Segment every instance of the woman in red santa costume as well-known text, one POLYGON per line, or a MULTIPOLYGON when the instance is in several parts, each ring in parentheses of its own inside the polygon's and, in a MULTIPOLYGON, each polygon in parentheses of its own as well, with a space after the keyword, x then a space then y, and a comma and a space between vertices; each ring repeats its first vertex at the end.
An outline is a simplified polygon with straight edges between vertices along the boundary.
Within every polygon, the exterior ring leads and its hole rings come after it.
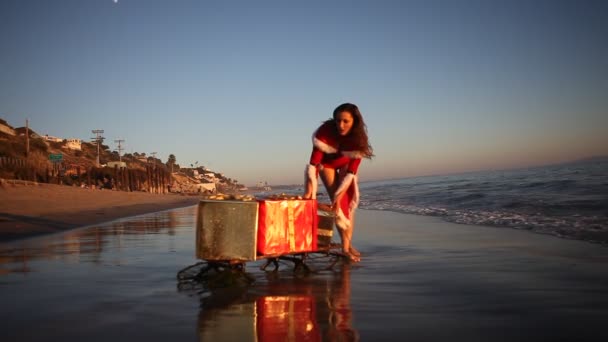
POLYGON ((321 177, 332 203, 332 207, 336 216, 336 225, 342 241, 343 252, 355 262, 360 260, 360 254, 351 244, 354 225, 354 215, 359 199, 357 172, 362 158, 372 159, 373 155, 373 150, 369 143, 366 126, 357 105, 345 103, 337 107, 333 113, 333 118, 326 121, 313 133, 313 149, 310 160, 305 172, 306 182, 306 190, 304 198, 316 198, 317 188, 317 176, 321 177))

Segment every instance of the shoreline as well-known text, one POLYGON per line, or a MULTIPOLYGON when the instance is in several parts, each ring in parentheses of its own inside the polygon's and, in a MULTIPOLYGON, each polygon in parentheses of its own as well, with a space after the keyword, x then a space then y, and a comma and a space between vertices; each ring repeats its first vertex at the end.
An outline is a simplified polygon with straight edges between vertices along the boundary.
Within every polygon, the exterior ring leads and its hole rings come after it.
POLYGON ((254 330, 279 308, 290 313, 287 319, 273 323, 275 330, 289 328, 297 336, 322 336, 321 340, 351 339, 392 341, 407 338, 422 341, 441 341, 455 337, 459 340, 533 341, 558 340, 594 341, 606 335, 604 320, 608 307, 608 275, 604 270, 608 257, 608 249, 582 241, 567 240, 520 230, 449 223, 439 218, 375 210, 360 210, 353 242, 363 255, 363 261, 355 264, 338 264, 311 276, 302 276, 283 266, 276 272, 259 270, 256 260, 247 270, 256 281, 250 286, 200 293, 198 288, 176 286, 176 272, 198 261, 195 255, 195 208, 191 207, 172 215, 150 215, 160 220, 138 218, 119 224, 100 225, 0 247, 0 278, 3 284, 0 299, 4 304, 2 319, 11 322, 4 334, 10 340, 83 340, 93 336, 99 340, 147 339, 180 340, 265 340, 263 330, 254 330), (271 307, 270 302, 286 304, 271 307))
POLYGON ((437 218, 443 222, 459 226, 489 227, 494 228, 528 232, 534 234, 552 237, 565 240, 580 241, 605 247, 608 247, 608 232, 584 232, 577 235, 568 235, 562 234, 552 231, 546 231, 531 229, 512 227, 514 226, 488 224, 476 223, 456 222, 448 220, 441 216, 412 213, 405 212, 397 210, 389 209, 363 208, 359 207, 357 210, 373 211, 394 213, 409 216, 419 217, 437 218))
POLYGON ((5 182, 0 185, 0 243, 8 242, 43 235, 61 232, 81 227, 108 222, 117 219, 149 213, 189 206, 197 204, 200 199, 198 195, 168 194, 153 194, 142 192, 128 192, 108 190, 97 190, 61 185, 28 182, 30 183, 18 184, 5 182))

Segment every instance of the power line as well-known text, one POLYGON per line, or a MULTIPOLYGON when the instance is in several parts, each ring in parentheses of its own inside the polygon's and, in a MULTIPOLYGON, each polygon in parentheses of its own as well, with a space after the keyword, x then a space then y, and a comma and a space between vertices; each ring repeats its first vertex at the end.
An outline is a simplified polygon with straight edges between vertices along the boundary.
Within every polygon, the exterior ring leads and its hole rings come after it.
POLYGON ((96 137, 92 138, 97 144, 97 165, 99 168, 100 164, 100 147, 102 141, 106 138, 101 135, 103 132, 104 134, 104 130, 98 129, 94 130, 92 130, 92 133, 96 134, 96 137))
POLYGON ((117 148, 119 155, 119 162, 122 162, 121 156, 122 152, 124 149, 121 145, 121 143, 125 141, 124 139, 118 139, 113 141, 116 143, 118 143, 118 147, 117 148))

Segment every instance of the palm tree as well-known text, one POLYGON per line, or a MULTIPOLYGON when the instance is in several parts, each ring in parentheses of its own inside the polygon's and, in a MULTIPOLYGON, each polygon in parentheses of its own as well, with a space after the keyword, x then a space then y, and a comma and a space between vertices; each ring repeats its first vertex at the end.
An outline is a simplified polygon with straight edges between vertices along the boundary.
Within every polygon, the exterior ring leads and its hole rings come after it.
POLYGON ((176 158, 174 154, 170 154, 168 158, 167 165, 170 166, 171 170, 171 173, 173 173, 173 166, 174 166, 176 162, 176 158))

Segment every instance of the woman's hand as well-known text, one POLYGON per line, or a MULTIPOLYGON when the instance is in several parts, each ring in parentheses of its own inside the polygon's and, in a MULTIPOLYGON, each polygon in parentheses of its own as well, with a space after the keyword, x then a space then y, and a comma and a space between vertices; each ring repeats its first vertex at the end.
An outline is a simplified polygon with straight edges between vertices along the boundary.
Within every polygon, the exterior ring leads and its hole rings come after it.
POLYGON ((339 205, 340 202, 343 196, 343 193, 335 196, 333 203, 332 201, 332 211, 337 215, 339 211, 340 206, 339 205))
POLYGON ((338 215, 339 210, 339 206, 338 204, 334 202, 331 207, 332 212, 334 215, 338 215))
POLYGON ((305 187, 305 192, 302 197, 304 198, 302 199, 311 199, 312 197, 313 188, 312 183, 309 179, 305 187))

